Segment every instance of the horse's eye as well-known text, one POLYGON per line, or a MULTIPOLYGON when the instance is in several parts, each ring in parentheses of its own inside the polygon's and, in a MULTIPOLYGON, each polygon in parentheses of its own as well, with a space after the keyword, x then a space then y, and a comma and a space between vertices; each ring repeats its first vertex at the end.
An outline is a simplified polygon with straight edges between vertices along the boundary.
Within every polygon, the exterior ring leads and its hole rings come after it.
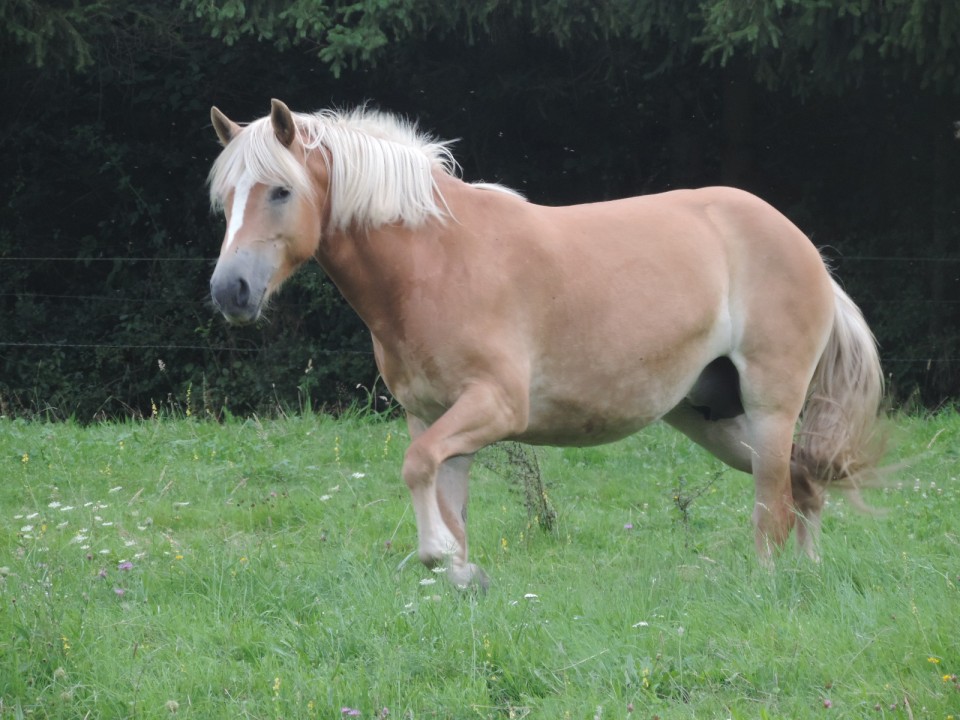
POLYGON ((291 193, 290 189, 286 187, 274 187, 270 192, 270 198, 271 202, 282 202, 286 200, 290 197, 291 193))

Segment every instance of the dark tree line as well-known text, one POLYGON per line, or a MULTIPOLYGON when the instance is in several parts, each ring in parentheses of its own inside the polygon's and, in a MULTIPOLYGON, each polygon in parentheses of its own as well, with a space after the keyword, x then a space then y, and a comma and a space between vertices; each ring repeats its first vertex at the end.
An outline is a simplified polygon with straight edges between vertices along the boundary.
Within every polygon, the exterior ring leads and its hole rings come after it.
POLYGON ((536 201, 557 205, 722 182, 754 191, 784 211, 819 244, 877 332, 894 394, 933 405, 960 395, 960 5, 952 0, 644 0, 512 2, 251 0, 139 2, 132 0, 14 0, 0 5, 0 193, 0 413, 53 411, 56 416, 143 413, 171 398, 197 412, 304 403, 333 405, 365 397, 376 377, 366 332, 319 271, 311 267, 286 288, 260 328, 232 329, 214 314, 206 299, 207 281, 224 227, 207 209, 205 175, 218 150, 207 116, 212 103, 239 120, 263 116, 273 96, 302 111, 366 101, 411 116, 443 138, 462 138, 455 149, 466 179, 504 182, 536 201))

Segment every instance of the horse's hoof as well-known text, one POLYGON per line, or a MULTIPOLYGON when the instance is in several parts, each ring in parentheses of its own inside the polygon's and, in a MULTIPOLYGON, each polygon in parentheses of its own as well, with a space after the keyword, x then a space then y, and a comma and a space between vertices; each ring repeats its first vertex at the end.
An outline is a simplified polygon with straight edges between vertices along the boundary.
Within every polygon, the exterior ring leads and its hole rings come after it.
POLYGON ((489 579, 486 573, 478 566, 474 564, 470 564, 465 567, 457 570, 451 568, 448 572, 448 576, 458 590, 485 593, 489 587, 489 579))

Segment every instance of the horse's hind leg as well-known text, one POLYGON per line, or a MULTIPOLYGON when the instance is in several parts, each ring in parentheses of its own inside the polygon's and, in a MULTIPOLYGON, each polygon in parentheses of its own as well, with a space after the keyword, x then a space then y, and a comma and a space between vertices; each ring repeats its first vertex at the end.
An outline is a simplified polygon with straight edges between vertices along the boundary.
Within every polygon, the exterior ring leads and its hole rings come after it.
POLYGON ((795 522, 795 514, 792 491, 790 460, 793 432, 797 417, 788 412, 751 412, 747 411, 751 430, 751 446, 755 452, 752 457, 752 470, 755 488, 755 502, 753 516, 757 553, 763 563, 770 563, 774 552, 784 545, 795 522))
MULTIPOLYGON (((701 410, 684 401, 668 413, 663 420, 686 435, 695 442, 732 468, 749 474, 753 472, 754 457, 757 453, 746 413, 720 420, 708 420, 701 410)), ((818 557, 816 549, 820 526, 820 513, 824 503, 824 493, 822 487, 810 481, 802 466, 792 460, 790 464, 791 496, 794 509, 799 516, 796 529, 798 550, 813 559, 818 557)))
POLYGON ((784 489, 783 458, 792 446, 792 434, 795 423, 791 410, 801 402, 799 382, 785 387, 779 377, 772 388, 765 387, 764 375, 753 368, 747 391, 754 402, 749 413, 744 407, 740 373, 729 359, 720 358, 706 367, 685 399, 663 419, 735 469, 754 474, 757 482, 758 504, 753 515, 758 528, 757 542, 761 557, 769 557, 773 545, 779 545, 788 534, 798 510, 801 517, 797 530, 798 549, 816 558, 815 545, 819 527, 819 515, 823 502, 822 491, 810 481, 801 464, 789 458, 789 488, 784 489), (787 407, 786 412, 772 412, 770 408, 787 407), (770 478, 778 478, 772 487, 770 478))
POLYGON ((790 420, 789 416, 764 416, 757 413, 746 413, 720 420, 708 420, 701 411, 685 400, 663 418, 666 422, 679 430, 733 468, 754 475, 756 493, 753 520, 755 526, 757 551, 762 562, 769 563, 775 549, 780 547, 788 537, 794 521, 790 468, 790 452, 794 419, 790 420))

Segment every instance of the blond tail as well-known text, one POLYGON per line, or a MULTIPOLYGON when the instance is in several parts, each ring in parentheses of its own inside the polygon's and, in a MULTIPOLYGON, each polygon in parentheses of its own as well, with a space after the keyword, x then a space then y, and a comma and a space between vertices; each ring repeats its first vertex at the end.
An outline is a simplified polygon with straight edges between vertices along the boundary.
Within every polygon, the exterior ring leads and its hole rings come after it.
POLYGON ((884 390, 884 382, 875 339, 860 310, 834 280, 835 320, 828 343, 816 369, 801 418, 796 458, 814 482, 822 486, 832 484, 849 493, 854 501, 858 501, 857 488, 877 482, 877 468, 885 450, 885 438, 880 425, 881 406, 884 390))

